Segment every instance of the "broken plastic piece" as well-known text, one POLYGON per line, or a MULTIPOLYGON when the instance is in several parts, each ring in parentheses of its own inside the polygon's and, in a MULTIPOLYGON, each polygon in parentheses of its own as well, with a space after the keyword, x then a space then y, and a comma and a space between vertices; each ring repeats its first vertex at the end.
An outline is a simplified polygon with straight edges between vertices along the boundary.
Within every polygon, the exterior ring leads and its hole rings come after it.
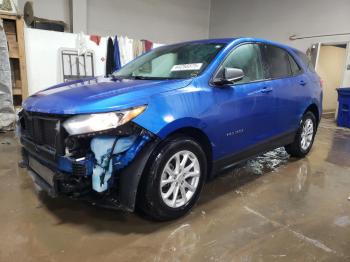
POLYGON ((61 171, 75 175, 74 170, 74 166, 80 165, 85 167, 85 173, 83 174, 78 174, 81 175, 87 175, 87 176, 92 174, 94 159, 93 155, 91 153, 86 155, 86 157, 79 159, 74 159, 68 156, 64 156, 58 157, 58 169, 61 171))
POLYGON ((133 144, 124 154, 118 155, 113 158, 113 171, 117 171, 123 168, 129 164, 135 157, 142 148, 143 148, 144 144, 150 140, 150 136, 146 134, 137 137, 133 144))
POLYGON ((112 162, 110 158, 111 154, 118 154, 124 152, 130 148, 136 140, 137 136, 120 137, 106 136, 97 136, 91 140, 91 149, 95 156, 96 163, 93 170, 92 181, 92 186, 95 191, 100 192, 107 190, 108 186, 107 182, 110 178, 112 174, 112 162), (112 152, 113 144, 114 146, 113 152, 112 152))

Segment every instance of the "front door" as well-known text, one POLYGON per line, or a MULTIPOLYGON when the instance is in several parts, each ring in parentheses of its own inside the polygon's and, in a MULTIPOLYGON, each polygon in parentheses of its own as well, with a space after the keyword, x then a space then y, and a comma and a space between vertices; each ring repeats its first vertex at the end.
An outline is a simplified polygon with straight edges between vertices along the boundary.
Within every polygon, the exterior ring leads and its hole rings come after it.
POLYGON ((262 58, 259 44, 244 44, 237 47, 226 58, 218 71, 217 75, 223 74, 224 67, 242 69, 245 75, 243 79, 230 86, 220 87, 213 88, 213 96, 215 101, 217 101, 219 117, 217 123, 217 132, 220 133, 218 158, 237 154, 262 143, 272 137, 275 119, 273 107, 274 100, 273 97, 273 87, 265 79, 266 74, 262 65, 262 58))

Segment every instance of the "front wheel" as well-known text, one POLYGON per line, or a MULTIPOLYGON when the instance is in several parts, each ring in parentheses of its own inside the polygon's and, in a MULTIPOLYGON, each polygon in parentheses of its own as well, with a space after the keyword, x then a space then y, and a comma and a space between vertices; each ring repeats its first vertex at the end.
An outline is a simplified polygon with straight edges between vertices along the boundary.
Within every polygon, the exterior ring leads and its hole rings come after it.
POLYGON ((296 134, 295 139, 293 143, 286 146, 285 147, 286 151, 292 156, 301 158, 306 156, 309 152, 310 151, 314 141, 314 139, 316 132, 316 119, 313 113, 311 112, 306 112, 301 120, 299 128, 296 134))
POLYGON ((189 137, 180 136, 171 138, 164 142, 162 146, 158 149, 150 160, 150 164, 145 174, 141 185, 140 194, 138 198, 138 205, 142 212, 153 219, 162 221, 175 219, 187 213, 193 206, 199 197, 206 176, 207 168, 207 162, 205 154, 199 144, 189 137))

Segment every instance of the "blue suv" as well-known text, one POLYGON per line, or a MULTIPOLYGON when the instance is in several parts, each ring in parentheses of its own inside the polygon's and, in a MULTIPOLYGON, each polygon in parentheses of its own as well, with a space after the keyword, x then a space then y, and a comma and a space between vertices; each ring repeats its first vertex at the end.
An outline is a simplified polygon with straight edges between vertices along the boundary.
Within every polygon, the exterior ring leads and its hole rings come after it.
POLYGON ((281 146, 293 157, 304 157, 311 149, 322 112, 322 90, 320 80, 305 54, 293 48, 261 39, 249 38, 235 38, 194 41, 160 47, 142 55, 108 77, 89 78, 56 85, 33 95, 24 101, 19 120, 21 135, 23 162, 36 184, 52 196, 67 196, 92 202, 100 206, 131 211, 137 210, 155 220, 170 220, 181 216, 190 210, 198 199, 204 182, 224 170, 246 159, 281 146))

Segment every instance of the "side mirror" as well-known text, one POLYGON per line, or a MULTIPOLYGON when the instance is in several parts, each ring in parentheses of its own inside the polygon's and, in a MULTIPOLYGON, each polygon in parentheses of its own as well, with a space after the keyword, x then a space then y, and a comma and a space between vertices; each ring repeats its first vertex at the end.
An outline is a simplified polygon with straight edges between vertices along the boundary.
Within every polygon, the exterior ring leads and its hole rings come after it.
POLYGON ((232 84, 236 81, 242 80, 244 77, 245 76, 243 71, 242 69, 234 68, 230 68, 226 67, 224 68, 223 77, 221 78, 215 78, 213 82, 214 84, 221 85, 228 85, 232 84))

